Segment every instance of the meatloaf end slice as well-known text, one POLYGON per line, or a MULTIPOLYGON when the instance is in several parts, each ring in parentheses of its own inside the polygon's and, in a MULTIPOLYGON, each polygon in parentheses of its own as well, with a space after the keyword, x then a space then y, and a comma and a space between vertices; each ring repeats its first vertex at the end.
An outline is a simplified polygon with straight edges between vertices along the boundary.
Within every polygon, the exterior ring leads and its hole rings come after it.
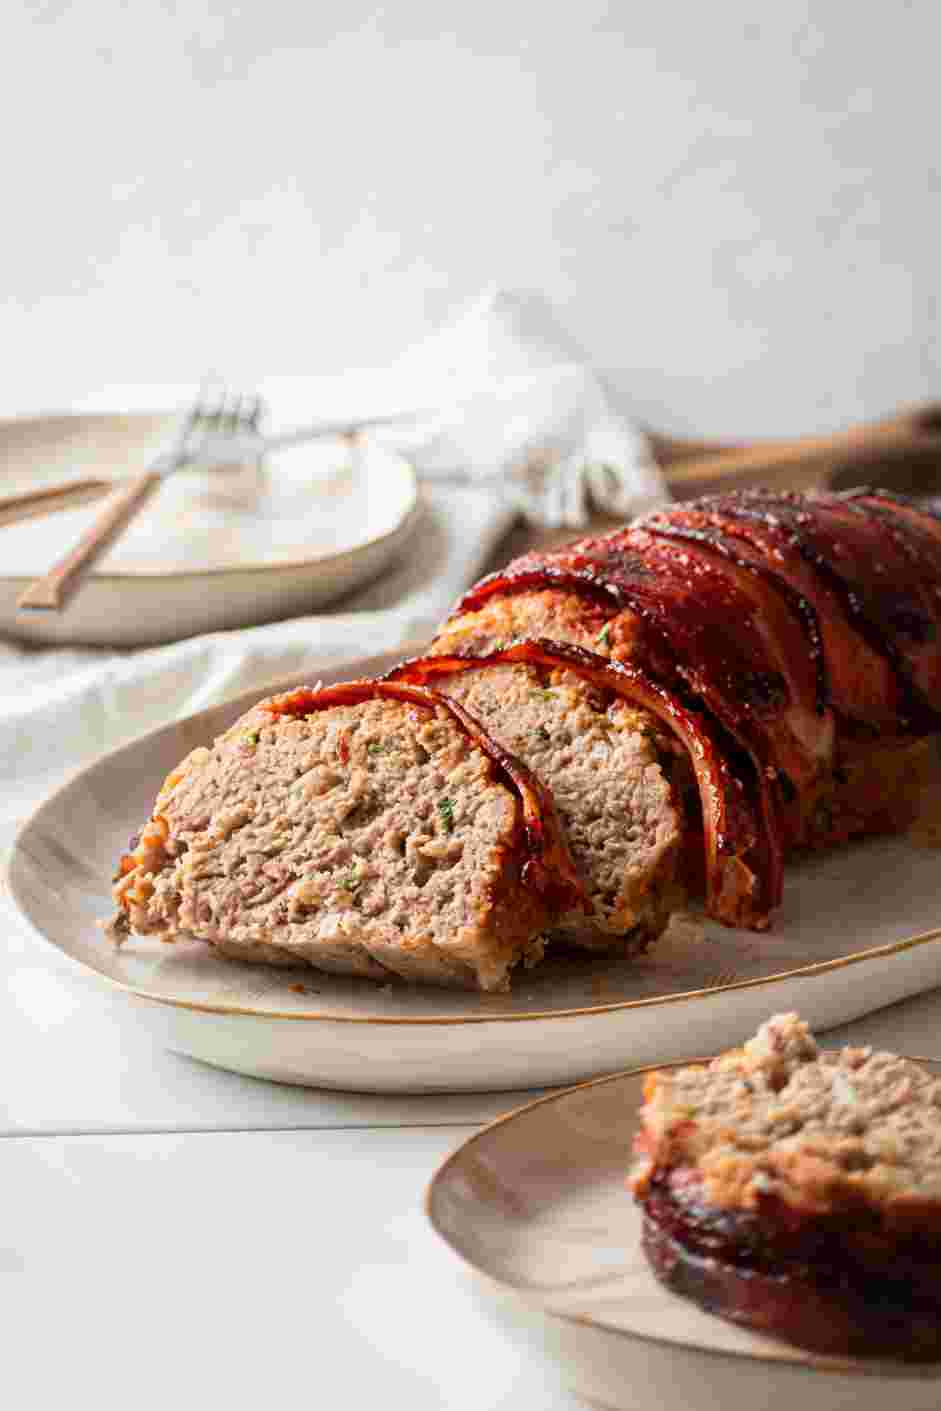
POLYGON ((592 909, 574 908, 556 918, 551 933, 590 948, 637 950, 659 935, 684 896, 677 874, 684 824, 675 800, 671 775, 688 779, 688 759, 652 716, 566 670, 519 664, 492 664, 435 678, 435 688, 458 700, 500 744, 526 763, 553 798, 575 866, 592 909))
POLYGON ((673 1290, 736 1322, 824 1353, 883 1354, 910 1359, 941 1359, 941 1079, 909 1059, 859 1046, 822 1052, 797 1014, 773 1016, 744 1047, 708 1063, 648 1074, 630 1185, 644 1212, 643 1247, 655 1274, 673 1290))
MULTIPOLYGON (((123 860, 114 892, 120 910, 115 929, 172 940, 183 934, 209 943, 226 956, 281 965, 310 964, 318 969, 385 979, 391 974, 424 982, 485 990, 505 990, 514 964, 539 959, 551 905, 527 848, 523 801, 497 760, 463 727, 451 707, 385 698, 364 689, 361 699, 304 714, 274 713, 280 698, 259 703, 208 748, 195 749, 168 778, 134 848, 123 860)), ((413 700, 435 701, 434 693, 412 691, 413 700)))

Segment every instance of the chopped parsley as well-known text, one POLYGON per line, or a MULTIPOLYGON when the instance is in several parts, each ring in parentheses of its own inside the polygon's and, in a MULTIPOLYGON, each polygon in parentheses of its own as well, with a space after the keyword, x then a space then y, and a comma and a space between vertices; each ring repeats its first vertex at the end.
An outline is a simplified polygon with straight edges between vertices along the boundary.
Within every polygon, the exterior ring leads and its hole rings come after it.
POLYGON ((553 701, 556 699, 554 690, 551 688, 535 688, 534 694, 544 700, 553 701))
POLYGON ((438 801, 437 808, 444 830, 449 833, 453 831, 454 825, 454 819, 453 802, 446 797, 438 801))
POLYGON ((260 741, 260 735, 258 731, 251 731, 245 737, 245 742, 252 746, 257 746, 260 741))
POLYGON ((380 741, 370 741, 367 746, 367 753, 371 756, 377 756, 386 752, 389 747, 387 743, 380 741))
POLYGON ((354 893, 361 884, 363 879, 357 876, 357 871, 355 865, 338 882, 339 887, 349 892, 354 893))
POLYGON ((595 638, 595 644, 607 644, 610 627, 610 622, 606 622, 605 624, 595 638))

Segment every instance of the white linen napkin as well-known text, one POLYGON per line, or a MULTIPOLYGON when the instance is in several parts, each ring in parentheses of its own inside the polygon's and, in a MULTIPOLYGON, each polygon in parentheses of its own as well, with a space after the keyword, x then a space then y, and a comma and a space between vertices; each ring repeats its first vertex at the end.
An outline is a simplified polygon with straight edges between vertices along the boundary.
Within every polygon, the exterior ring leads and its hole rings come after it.
MULTIPOLYGON (((0 642, 0 840, 67 772, 166 722, 289 674, 325 667, 429 636, 460 592, 479 572, 521 505, 544 503, 547 479, 534 464, 566 467, 567 492, 547 478, 556 509, 577 523, 591 479, 604 502, 623 514, 644 509, 664 494, 641 434, 617 414, 601 381, 541 297, 492 289, 484 294, 440 331, 404 353, 393 367, 330 379, 274 378, 259 387, 271 406, 277 428, 331 415, 369 415, 386 410, 435 406, 440 410, 382 435, 407 453, 428 483, 420 552, 408 551, 398 568, 342 606, 343 610, 256 628, 208 635, 160 648, 135 651, 38 649, 0 642)), ((123 388, 97 393, 94 409, 134 410, 186 401, 186 390, 123 388)))
POLYGON ((539 295, 497 288, 484 292, 451 323, 403 355, 390 374, 398 385, 423 389, 425 400, 439 410, 409 426, 379 433, 409 456, 424 478, 483 484, 538 526, 581 528, 589 521, 589 497, 596 507, 627 517, 664 498, 663 485, 643 433, 615 410, 605 381, 559 323, 551 306, 539 295))

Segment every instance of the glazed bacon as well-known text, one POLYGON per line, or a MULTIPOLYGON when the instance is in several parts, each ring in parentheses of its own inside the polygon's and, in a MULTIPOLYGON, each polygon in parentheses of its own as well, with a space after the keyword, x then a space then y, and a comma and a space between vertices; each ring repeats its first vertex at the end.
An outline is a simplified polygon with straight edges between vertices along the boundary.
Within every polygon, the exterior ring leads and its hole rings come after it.
POLYGON ((938 579, 922 558, 903 522, 872 511, 859 497, 817 494, 811 500, 795 495, 751 493, 740 498, 748 508, 779 518, 787 525, 819 577, 831 583, 844 614, 858 636, 889 664, 896 686, 896 728, 925 732, 939 729, 941 721, 937 706, 941 681, 938 635, 939 620, 938 579))
POLYGON ((814 650, 818 652, 824 699, 844 717, 866 723, 877 729, 892 728, 897 724, 900 704, 896 676, 886 656, 859 634, 845 611, 842 595, 823 566, 819 565, 789 514, 782 516, 742 496, 717 496, 651 515, 650 526, 699 535, 714 545, 716 549, 773 576, 780 583, 788 587, 800 605, 800 614, 813 622, 814 650))
POLYGON ((733 1322, 823 1354, 849 1356, 896 1356, 911 1361, 937 1361, 941 1355, 941 1287, 939 1283, 939 1242, 920 1235, 903 1242, 886 1257, 886 1236, 872 1221, 863 1222, 858 1211, 805 1229, 791 1216, 776 1244, 768 1235, 775 1202, 763 1201, 763 1222, 743 1215, 721 1214, 680 1201, 663 1181, 645 1202, 642 1232, 643 1249, 656 1276, 676 1293, 733 1322))
POLYGON ((781 857, 776 835, 767 825, 767 793, 760 773, 706 713, 653 679, 639 665, 617 661, 569 644, 537 639, 525 641, 482 656, 446 654, 409 661, 394 669, 386 679, 423 685, 458 672, 489 665, 519 663, 573 671, 594 685, 652 713, 676 736, 692 761, 699 790, 706 861, 706 897, 709 910, 729 924, 764 929, 772 909, 780 903, 781 857))
MULTIPOLYGON (((848 720, 878 732, 928 733, 941 728, 938 706, 941 684, 938 630, 941 537, 933 540, 932 529, 939 527, 931 515, 879 492, 805 496, 752 491, 695 502, 680 511, 680 522, 710 524, 728 541, 745 543, 813 604, 820 625, 832 704, 848 720)), ((655 524, 673 521, 676 510, 652 517, 655 524)))
MULTIPOLYGON (((734 753, 736 787, 763 842, 746 850, 752 859, 762 854, 764 875, 737 904, 729 903, 729 877, 714 876, 721 850, 711 840, 721 833, 708 801, 715 788, 703 765, 711 747, 690 754, 700 785, 707 850, 708 908, 716 918, 738 924, 767 925, 756 898, 767 908, 778 904, 781 852, 819 840, 819 804, 838 778, 842 759, 857 758, 868 742, 915 738, 941 730, 941 520, 916 504, 882 491, 864 489, 840 494, 793 494, 750 491, 719 495, 657 511, 632 527, 519 559, 465 593, 433 650, 450 657, 464 630, 480 639, 488 605, 523 595, 540 604, 539 652, 550 652, 556 603, 560 636, 635 673, 631 685, 639 705, 642 693, 661 692, 689 714, 686 744, 707 728, 727 758, 734 753), (573 603, 582 604, 585 634, 573 636, 573 603)), ((477 657, 490 648, 474 643, 477 657)))

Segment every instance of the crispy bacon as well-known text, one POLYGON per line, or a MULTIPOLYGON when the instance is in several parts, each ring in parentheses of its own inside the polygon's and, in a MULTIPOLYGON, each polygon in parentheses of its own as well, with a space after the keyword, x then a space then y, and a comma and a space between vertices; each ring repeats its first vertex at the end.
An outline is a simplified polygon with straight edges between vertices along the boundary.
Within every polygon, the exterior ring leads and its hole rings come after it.
POLYGON ((815 494, 812 498, 780 493, 745 492, 742 501, 788 519, 816 570, 833 584, 846 616, 859 635, 891 665, 897 685, 897 727, 923 731, 941 729, 941 715, 934 704, 941 690, 941 659, 938 647, 939 606, 935 591, 938 581, 919 554, 883 516, 874 513, 853 496, 815 494))
POLYGON ((759 549, 771 550, 775 569, 793 578, 795 556, 803 563, 801 576, 809 596, 816 597, 830 676, 833 705, 851 720, 875 730, 924 732, 940 728, 941 717, 930 699, 937 687, 934 661, 920 662, 918 636, 931 631, 931 605, 926 573, 907 557, 891 524, 851 496, 803 495, 749 491, 699 502, 695 507, 720 516, 736 534, 748 537, 759 549))
POLYGON ((749 562, 776 575, 814 614, 822 650, 825 686, 830 704, 842 717, 878 730, 897 728, 900 701, 897 679, 888 659, 861 636, 846 613, 842 597, 800 536, 799 527, 785 516, 763 509, 740 496, 715 496, 682 506, 682 523, 716 535, 719 542, 749 562))
MULTIPOLYGON (((885 490, 865 487, 852 492, 852 496, 859 499, 869 508, 889 517, 897 523, 903 521, 917 531, 919 536, 932 542, 936 547, 936 554, 941 552, 941 515, 932 505, 915 501, 908 497, 885 490)), ((938 566, 941 560, 936 556, 932 561, 938 566)))
POLYGON ((429 711, 440 710, 449 715, 469 738, 490 757, 503 781, 520 800, 526 856, 522 871, 523 881, 546 897, 552 905, 561 909, 591 908, 571 859, 553 803, 543 785, 521 761, 502 748, 459 703, 432 690, 404 682, 361 680, 321 688, 300 688, 265 702, 265 709, 273 715, 299 717, 336 706, 357 704, 377 697, 405 702, 429 711))
POLYGON ((484 656, 444 655, 409 661, 394 669, 386 679, 422 684, 461 671, 499 664, 523 663, 573 671, 601 689, 610 692, 655 715, 678 738, 693 763, 700 795, 706 863, 707 906, 713 915, 729 924, 763 929, 768 925, 770 911, 781 902, 781 855, 762 772, 700 707, 655 680, 640 665, 611 660, 581 648, 544 639, 522 641, 484 656))

